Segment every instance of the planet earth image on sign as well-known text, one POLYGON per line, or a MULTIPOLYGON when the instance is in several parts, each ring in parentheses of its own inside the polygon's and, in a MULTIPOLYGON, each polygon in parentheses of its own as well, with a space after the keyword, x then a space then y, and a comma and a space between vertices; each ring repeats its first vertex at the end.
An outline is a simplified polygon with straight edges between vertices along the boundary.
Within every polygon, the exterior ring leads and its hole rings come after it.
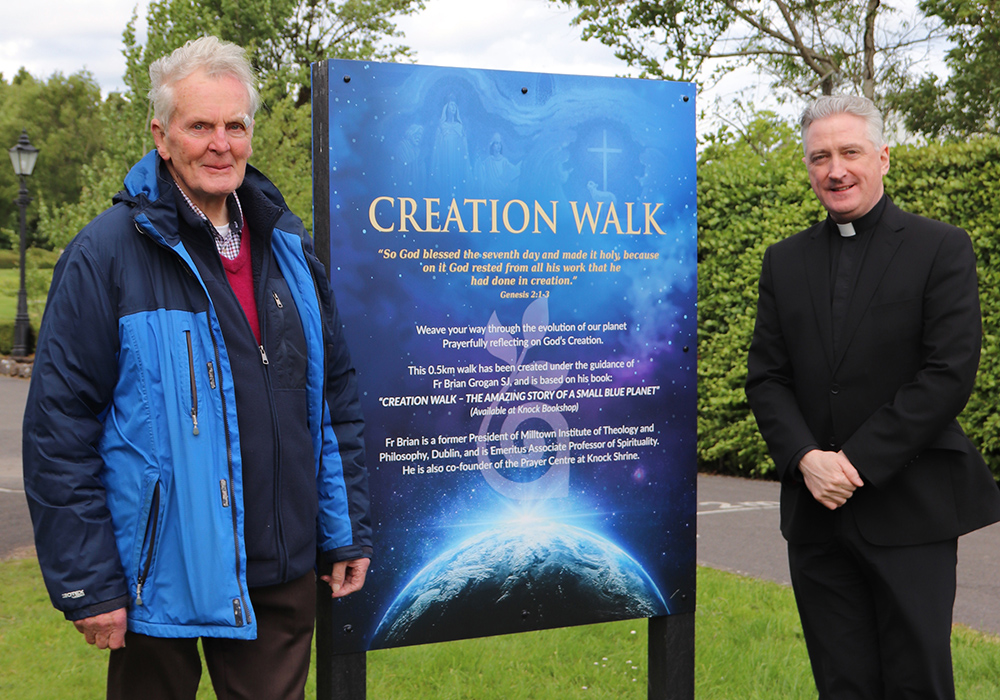
POLYGON ((642 566, 617 545, 586 530, 562 523, 538 521, 510 524, 475 535, 434 559, 403 588, 376 629, 371 647, 382 648, 617 620, 666 615, 669 611, 659 591, 642 566))

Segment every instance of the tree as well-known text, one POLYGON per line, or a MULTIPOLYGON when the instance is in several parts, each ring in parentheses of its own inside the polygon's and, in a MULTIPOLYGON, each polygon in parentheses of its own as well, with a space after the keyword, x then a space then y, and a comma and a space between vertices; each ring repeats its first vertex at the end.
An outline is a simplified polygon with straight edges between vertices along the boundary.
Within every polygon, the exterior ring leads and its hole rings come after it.
POLYGON ((948 31, 952 46, 945 58, 951 74, 945 81, 934 75, 927 75, 914 87, 893 98, 894 106, 905 115, 905 124, 910 131, 936 139, 964 139, 974 135, 995 134, 1000 125, 1000 9, 993 0, 924 0, 919 5, 925 13, 940 18, 948 31))
MULTIPOLYGON (((92 160, 104 145, 104 131, 99 128, 101 96, 99 87, 91 74, 81 71, 68 77, 57 72, 45 81, 34 78, 22 68, 7 85, 0 77, 0 141, 5 149, 14 145, 23 130, 27 131, 31 144, 40 149, 39 158, 29 184, 32 197, 55 206, 73 205, 78 201, 82 183, 81 168, 92 160)), ((0 168, 0 225, 14 232, 19 228, 17 209, 12 201, 20 186, 9 165, 0 168)), ((38 208, 33 205, 29 210, 29 235, 34 233, 38 208)), ((0 245, 9 246, 11 241, 1 241, 0 245)))
POLYGON ((836 92, 856 92, 883 104, 883 96, 895 93, 908 83, 916 49, 941 36, 939 23, 899 20, 900 12, 878 0, 550 0, 579 9, 573 24, 582 25, 584 39, 596 39, 616 50, 616 55, 646 77, 700 82, 707 71, 711 81, 744 66, 755 66, 770 77, 770 86, 779 100, 813 97, 836 92))
POLYGON ((387 42, 402 37, 392 20, 395 16, 410 14, 425 6, 422 0, 152 0, 147 11, 147 41, 141 47, 135 37, 135 16, 125 33, 126 82, 133 93, 144 95, 148 87, 148 67, 151 62, 191 39, 210 33, 246 48, 261 79, 265 102, 295 96, 299 107, 309 102, 309 72, 311 63, 331 58, 392 61, 409 58, 412 52, 408 47, 387 42))
POLYGON ((210 33, 246 48, 260 79, 260 90, 265 103, 255 126, 253 164, 270 176, 282 191, 293 210, 307 220, 312 208, 309 71, 311 63, 331 58, 394 60, 410 58, 410 48, 390 42, 401 36, 392 19, 422 9, 424 0, 152 0, 147 7, 147 35, 143 43, 136 32, 137 16, 134 12, 123 34, 126 92, 110 97, 101 108, 103 131, 107 136, 106 147, 84 169, 84 193, 78 206, 42 209, 39 226, 53 240, 64 244, 85 224, 110 204, 112 195, 119 190, 127 169, 153 147, 148 125, 151 115, 148 104, 149 64, 191 39, 210 33))

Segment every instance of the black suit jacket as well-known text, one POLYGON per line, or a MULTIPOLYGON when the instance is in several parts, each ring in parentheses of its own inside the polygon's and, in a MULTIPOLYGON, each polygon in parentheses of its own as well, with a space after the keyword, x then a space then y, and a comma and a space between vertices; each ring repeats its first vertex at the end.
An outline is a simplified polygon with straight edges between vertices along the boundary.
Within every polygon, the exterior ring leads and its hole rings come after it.
POLYGON ((904 212, 889 200, 869 242, 843 324, 841 350, 834 354, 832 337, 829 223, 825 221, 769 247, 763 261, 756 323, 748 359, 747 397, 781 479, 781 529, 787 541, 800 543, 825 541, 832 536, 834 513, 816 502, 802 481, 797 462, 808 446, 835 451, 842 449, 865 481, 844 507, 854 511, 860 531, 869 542, 880 545, 908 545, 949 539, 1000 520, 1000 491, 982 458, 955 420, 972 392, 979 361, 981 329, 975 258, 969 237, 959 228, 904 212))

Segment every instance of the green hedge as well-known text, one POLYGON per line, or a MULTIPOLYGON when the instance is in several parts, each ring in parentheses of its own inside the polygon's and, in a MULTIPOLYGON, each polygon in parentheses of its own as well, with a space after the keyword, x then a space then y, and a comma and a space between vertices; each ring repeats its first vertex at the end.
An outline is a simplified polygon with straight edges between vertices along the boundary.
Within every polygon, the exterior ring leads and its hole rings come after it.
MULTIPOLYGON (((35 268, 46 270, 52 270, 59 256, 59 251, 49 251, 37 248, 31 248, 26 251, 26 255, 28 259, 27 269, 35 268)), ((4 270, 17 269, 19 261, 19 250, 8 250, 0 249, 0 270, 4 270)))
POLYGON ((0 354, 5 355, 9 355, 13 346, 14 328, 14 323, 13 319, 2 319, 0 322, 0 354))
MULTIPOLYGON (((826 215, 811 192, 797 141, 788 133, 785 144, 762 155, 745 146, 713 147, 705 151, 699 164, 699 398, 698 451, 700 469, 749 476, 772 476, 774 469, 742 391, 746 374, 746 357, 754 321, 760 264, 766 246, 802 229, 826 215)), ((983 453, 995 476, 1000 474, 1000 294, 1000 139, 994 138, 956 144, 893 148, 885 190, 904 209, 961 226, 969 232, 977 252, 984 331, 983 353, 975 391, 959 421, 983 453)))
MULTIPOLYGON (((0 319, 0 355, 10 355, 13 346, 14 332, 14 319, 0 319)), ((37 336, 37 322, 32 318, 29 330, 27 347, 29 359, 34 350, 34 343, 37 336)))

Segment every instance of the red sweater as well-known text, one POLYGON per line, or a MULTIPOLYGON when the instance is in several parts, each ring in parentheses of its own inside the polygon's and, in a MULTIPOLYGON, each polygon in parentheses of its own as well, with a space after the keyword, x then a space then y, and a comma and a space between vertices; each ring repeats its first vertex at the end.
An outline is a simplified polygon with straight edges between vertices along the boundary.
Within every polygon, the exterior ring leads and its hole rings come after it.
POLYGON ((236 258, 231 260, 224 256, 220 256, 229 282, 244 312, 259 346, 261 342, 261 337, 258 314, 254 295, 252 269, 251 263, 249 230, 245 220, 241 235, 240 251, 236 258))

